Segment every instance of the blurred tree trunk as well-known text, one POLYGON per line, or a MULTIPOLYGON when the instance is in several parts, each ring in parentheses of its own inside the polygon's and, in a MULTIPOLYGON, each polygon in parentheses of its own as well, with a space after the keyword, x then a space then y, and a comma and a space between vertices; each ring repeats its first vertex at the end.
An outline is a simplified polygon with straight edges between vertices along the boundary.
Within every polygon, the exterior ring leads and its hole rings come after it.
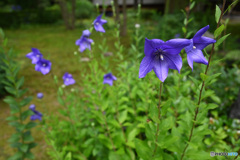
POLYGON ((59 0, 58 3, 59 1, 59 5, 61 9, 61 13, 65 24, 66 29, 70 29, 71 30, 75 28, 75 12, 76 4, 76 0, 72 0, 70 1, 71 5, 71 11, 68 10, 67 1, 65 0, 59 0))
POLYGON ((127 11, 126 0, 123 0, 123 20, 120 27, 121 28, 120 33, 121 36, 126 36, 127 34, 127 13, 126 9, 127 11))
POLYGON ((119 10, 118 0, 114 0, 115 14, 115 21, 118 25, 120 23, 120 19, 119 10))
POLYGON ((134 9, 137 10, 138 6, 138 0, 134 0, 134 9))

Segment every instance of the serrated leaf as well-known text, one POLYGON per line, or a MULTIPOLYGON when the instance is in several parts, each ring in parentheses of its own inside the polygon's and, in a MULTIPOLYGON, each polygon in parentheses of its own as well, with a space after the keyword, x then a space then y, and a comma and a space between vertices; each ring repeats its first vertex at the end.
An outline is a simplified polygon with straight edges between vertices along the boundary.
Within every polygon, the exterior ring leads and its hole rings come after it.
POLYGON ((215 47, 217 47, 228 37, 231 33, 228 34, 222 37, 215 43, 215 47))
POLYGON ((219 20, 221 15, 221 8, 220 10, 219 6, 216 5, 215 16, 216 23, 218 23, 219 20))
POLYGON ((135 139, 135 146, 137 146, 136 149, 138 156, 144 160, 152 160, 152 154, 151 156, 152 150, 147 146, 149 145, 145 142, 139 139, 135 139))
POLYGON ((216 38, 221 34, 225 27, 223 23, 221 26, 214 31, 214 38, 216 38))
POLYGON ((120 123, 122 123, 127 119, 128 111, 126 110, 122 112, 119 114, 119 119, 120 123))
POLYGON ((206 74, 202 73, 200 73, 200 76, 203 81, 205 81, 208 77, 206 74))
POLYGON ((17 81, 16 86, 18 90, 23 84, 24 82, 24 77, 22 77, 17 81))

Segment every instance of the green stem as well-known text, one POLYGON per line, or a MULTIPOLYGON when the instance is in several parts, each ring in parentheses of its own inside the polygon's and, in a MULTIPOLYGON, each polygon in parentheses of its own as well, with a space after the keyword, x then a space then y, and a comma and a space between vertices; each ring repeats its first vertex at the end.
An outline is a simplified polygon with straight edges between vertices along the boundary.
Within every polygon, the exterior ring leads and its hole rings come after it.
MULTIPOLYGON (((185 147, 181 156, 181 160, 182 160, 188 147, 192 137, 194 128, 195 128, 197 116, 199 111, 199 108, 201 101, 202 92, 205 85, 205 81, 203 81, 202 84, 200 91, 199 97, 197 105, 197 109, 196 107, 195 112, 193 123, 189 137, 187 145, 185 147)), ((214 45, 213 43, 211 53, 208 60, 208 64, 206 69, 205 71, 206 76, 210 65, 211 60, 214 50, 214 45)), ((221 10, 221 14, 218 22, 217 27, 218 28, 224 12, 223 13, 225 5, 226 1, 227 0, 223 0, 223 5, 221 10)))
MULTIPOLYGON (((160 111, 161 105, 161 97, 163 84, 164 83, 160 82, 160 86, 159 97, 158 112, 158 118, 160 121, 161 115, 160 111)), ((155 145, 152 157, 155 155, 157 148, 157 142, 159 131, 159 125, 160 125, 158 122, 157 126, 157 130, 155 136, 155 145)))

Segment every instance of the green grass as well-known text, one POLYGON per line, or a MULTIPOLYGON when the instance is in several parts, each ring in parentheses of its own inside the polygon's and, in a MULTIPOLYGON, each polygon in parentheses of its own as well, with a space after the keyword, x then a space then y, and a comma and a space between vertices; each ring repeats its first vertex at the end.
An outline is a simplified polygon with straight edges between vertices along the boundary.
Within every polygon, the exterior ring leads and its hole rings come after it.
MULTIPOLYGON (((82 32, 85 28, 84 22, 74 30, 70 31, 66 30, 64 26, 43 26, 27 27, 16 30, 5 30, 5 34, 9 41, 8 46, 13 48, 15 53, 17 54, 17 62, 21 65, 20 76, 25 76, 25 82, 24 87, 29 88, 28 95, 35 97, 31 103, 36 104, 37 110, 44 113, 48 112, 49 113, 58 114, 58 110, 60 106, 56 98, 56 87, 54 87, 54 82, 50 74, 44 75, 35 71, 34 66, 29 59, 24 56, 30 52, 32 47, 38 48, 45 58, 52 62, 52 68, 51 72, 58 77, 60 84, 63 84, 62 77, 65 72, 71 73, 77 82, 76 86, 81 86, 81 79, 85 77, 80 76, 83 69, 87 67, 87 62, 79 62, 78 56, 74 56, 73 52, 78 51, 78 46, 75 45, 75 41, 81 36, 82 32), (39 91, 44 93, 43 102, 37 101, 36 95, 39 91), (43 107, 42 103, 46 107, 43 107)), ((9 106, 0 100, 1 111, 0 116, 0 124, 1 128, 0 137, 4 137, 0 143, 0 160, 5 160, 9 156, 13 154, 14 150, 9 146, 8 139, 14 131, 13 127, 8 126, 8 122, 5 120, 10 114, 9 106)), ((103 36, 107 38, 108 49, 110 52, 114 52, 114 42, 116 39, 113 35, 115 32, 111 29, 102 35, 93 31, 91 38, 96 43, 92 47, 95 58, 100 59, 100 54, 103 54, 98 50, 96 45, 102 42, 103 36)), ((47 155, 47 146, 44 140, 44 136, 41 130, 41 125, 37 125, 39 126, 33 129, 33 135, 38 145, 33 151, 37 160, 49 159, 47 155)), ((126 46, 129 46, 129 37, 126 37, 121 40, 126 46)), ((82 54, 83 57, 88 57, 88 52, 80 53, 77 54, 82 54)), ((91 24, 90 22, 86 22, 86 24, 91 24)), ((108 25, 107 28, 111 28, 108 25)), ((27 109, 27 105, 24 109, 27 109)))

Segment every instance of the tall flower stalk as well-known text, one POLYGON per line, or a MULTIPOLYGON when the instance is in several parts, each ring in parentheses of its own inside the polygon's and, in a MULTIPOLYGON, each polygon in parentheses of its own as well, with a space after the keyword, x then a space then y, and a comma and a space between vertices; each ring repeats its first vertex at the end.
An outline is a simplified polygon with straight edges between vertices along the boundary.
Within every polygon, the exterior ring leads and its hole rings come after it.
MULTIPOLYGON (((160 113, 161 105, 161 97, 163 85, 163 82, 160 82, 159 98, 158 109, 158 117, 159 121, 161 117, 161 111, 160 113)), ((154 156, 156 152, 157 148, 157 143, 159 131, 159 125, 160 125, 158 122, 157 127, 157 128, 155 136, 155 145, 153 153, 152 157, 153 156, 154 156)))
MULTIPOLYGON (((191 141, 193 135, 193 131, 195 127, 196 123, 197 116, 199 112, 199 108, 201 101, 202 94, 205 84, 205 80, 203 80, 200 91, 199 97, 198 99, 197 108, 195 109, 195 113, 192 127, 190 133, 188 140, 188 142, 185 147, 181 156, 181 160, 182 160, 189 145, 189 144, 191 141)), ((211 59, 214 51, 214 47, 215 47, 214 43, 213 43, 210 55, 209 57, 207 66, 205 72, 205 74, 206 76, 210 65, 211 59)), ((218 21, 217 26, 217 30, 219 27, 219 25, 222 18, 224 11, 224 9, 226 1, 227 0, 223 0, 223 5, 221 10, 221 14, 218 21)))

